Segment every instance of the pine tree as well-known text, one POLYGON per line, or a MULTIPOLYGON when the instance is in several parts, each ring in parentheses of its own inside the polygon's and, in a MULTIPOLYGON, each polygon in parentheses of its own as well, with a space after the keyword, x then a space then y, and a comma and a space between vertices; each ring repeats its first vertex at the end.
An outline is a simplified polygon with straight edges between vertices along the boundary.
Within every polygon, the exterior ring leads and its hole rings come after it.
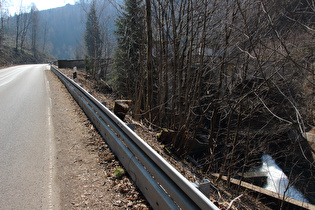
POLYGON ((95 1, 93 1, 91 7, 90 11, 89 11, 86 23, 85 40, 85 42, 87 49, 88 56, 94 61, 93 63, 93 67, 91 68, 92 72, 91 72, 93 76, 95 76, 96 70, 95 71, 97 59, 101 57, 102 52, 101 45, 102 47, 101 40, 101 35, 99 23, 99 20, 96 13, 96 5, 95 1))
POLYGON ((115 59, 115 81, 116 89, 122 94, 132 99, 136 99, 138 97, 136 93, 141 89, 141 79, 143 79, 141 58, 144 54, 143 50, 144 48, 144 14, 141 8, 141 1, 137 0, 125 0, 121 15, 116 19, 116 29, 115 33, 117 37, 117 47, 115 50, 114 61, 115 59))

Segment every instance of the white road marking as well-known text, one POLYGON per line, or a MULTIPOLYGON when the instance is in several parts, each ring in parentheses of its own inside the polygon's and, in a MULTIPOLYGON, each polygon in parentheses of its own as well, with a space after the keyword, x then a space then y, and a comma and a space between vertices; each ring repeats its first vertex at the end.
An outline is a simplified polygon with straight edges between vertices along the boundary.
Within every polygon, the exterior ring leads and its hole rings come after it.
MULTIPOLYGON (((59 206, 56 201, 59 200, 55 197, 57 197, 57 192, 54 192, 54 188, 57 188, 54 184, 55 170, 54 171, 55 159, 55 153, 54 132, 54 128, 52 118, 52 101, 51 96, 50 85, 46 75, 45 73, 46 88, 48 97, 48 128, 49 156, 49 181, 48 186, 49 190, 48 199, 49 199, 48 203, 49 207, 48 207, 50 210, 55 209, 59 209, 59 206)), ((49 70, 47 67, 45 70, 49 70)))

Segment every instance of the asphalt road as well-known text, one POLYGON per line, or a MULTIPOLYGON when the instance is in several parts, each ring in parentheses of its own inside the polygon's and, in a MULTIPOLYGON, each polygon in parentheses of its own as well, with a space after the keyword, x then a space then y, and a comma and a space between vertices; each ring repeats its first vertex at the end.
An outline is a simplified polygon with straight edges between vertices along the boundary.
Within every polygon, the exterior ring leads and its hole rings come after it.
POLYGON ((53 132, 49 83, 46 77, 45 71, 49 69, 49 65, 24 65, 4 69, 0 69, 0 209, 56 209, 54 175, 54 159, 55 155, 54 151, 53 132))

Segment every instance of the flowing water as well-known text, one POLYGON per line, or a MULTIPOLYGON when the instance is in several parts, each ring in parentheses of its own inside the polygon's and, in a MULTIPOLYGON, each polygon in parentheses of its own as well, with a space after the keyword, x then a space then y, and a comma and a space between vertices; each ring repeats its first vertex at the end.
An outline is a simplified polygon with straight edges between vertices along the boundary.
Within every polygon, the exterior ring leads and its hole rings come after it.
POLYGON ((269 155, 264 154, 262 157, 262 162, 263 162, 262 166, 259 170, 259 172, 261 172, 265 174, 267 178, 267 182, 264 188, 271 191, 284 195, 284 194, 289 197, 305 202, 309 203, 307 199, 304 197, 302 193, 289 184, 289 182, 288 178, 281 169, 276 163, 274 159, 269 155))

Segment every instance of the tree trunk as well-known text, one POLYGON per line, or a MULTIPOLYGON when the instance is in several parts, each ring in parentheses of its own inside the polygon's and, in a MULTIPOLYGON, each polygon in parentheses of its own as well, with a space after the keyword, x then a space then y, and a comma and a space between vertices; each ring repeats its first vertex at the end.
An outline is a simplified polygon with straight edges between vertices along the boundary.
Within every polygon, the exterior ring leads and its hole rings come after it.
POLYGON ((18 51, 19 42, 20 30, 20 18, 21 14, 16 14, 16 43, 15 50, 18 51))
POLYGON ((146 15, 147 35, 147 104, 148 118, 149 122, 152 122, 152 109, 154 105, 153 102, 153 75, 152 58, 152 54, 153 40, 152 35, 151 16, 151 2, 150 0, 146 0, 146 15))

